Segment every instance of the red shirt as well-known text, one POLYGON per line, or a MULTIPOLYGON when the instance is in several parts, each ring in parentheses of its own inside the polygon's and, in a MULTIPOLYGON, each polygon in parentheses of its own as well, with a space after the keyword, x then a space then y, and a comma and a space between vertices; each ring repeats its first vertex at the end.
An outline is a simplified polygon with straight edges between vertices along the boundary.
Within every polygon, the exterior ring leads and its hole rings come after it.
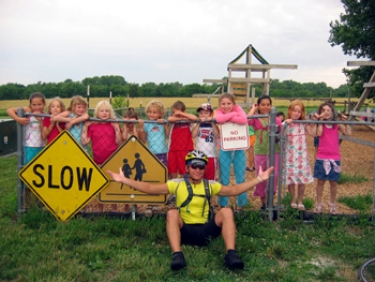
POLYGON ((91 139, 93 157, 94 161, 98 164, 103 164, 113 152, 117 150, 118 146, 116 142, 116 133, 114 128, 111 123, 92 123, 88 128, 87 136, 91 139))
MULTIPOLYGON (((57 137, 60 133, 60 132, 57 126, 57 122, 56 122, 51 131, 48 137, 47 138, 47 144, 48 144, 53 141, 53 139, 57 137)), ((47 129, 50 125, 51 124, 50 117, 45 117, 43 120, 43 127, 47 127, 47 129)), ((59 128, 60 126, 61 130, 64 130, 65 128, 65 123, 60 122, 59 124, 59 128)))

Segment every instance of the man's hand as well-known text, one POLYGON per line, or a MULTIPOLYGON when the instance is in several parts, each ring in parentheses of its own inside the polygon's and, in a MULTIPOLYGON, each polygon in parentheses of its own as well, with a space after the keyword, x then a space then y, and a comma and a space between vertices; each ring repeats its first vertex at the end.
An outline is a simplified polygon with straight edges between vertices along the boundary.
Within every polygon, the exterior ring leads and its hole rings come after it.
POLYGON ((107 170, 107 172, 112 178, 114 180, 118 182, 123 183, 123 182, 125 179, 125 177, 121 168, 120 166, 119 171, 119 173, 115 173, 109 170, 107 170))
POLYGON ((270 175, 274 169, 274 167, 272 166, 267 169, 267 170, 263 172, 262 167, 259 167, 259 172, 257 177, 259 177, 262 181, 262 182, 267 180, 268 178, 269 180, 270 175))

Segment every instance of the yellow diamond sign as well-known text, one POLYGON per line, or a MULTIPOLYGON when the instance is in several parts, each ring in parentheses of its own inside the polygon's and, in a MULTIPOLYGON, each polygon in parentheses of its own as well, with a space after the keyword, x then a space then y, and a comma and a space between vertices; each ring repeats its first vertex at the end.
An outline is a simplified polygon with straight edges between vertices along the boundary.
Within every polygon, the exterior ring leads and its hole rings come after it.
POLYGON ((63 131, 58 137, 41 152, 19 172, 19 177, 30 189, 36 196, 53 214, 59 221, 64 221, 70 218, 78 212, 95 196, 106 187, 109 181, 106 176, 77 142, 68 131, 63 131))
MULTIPOLYGON (((160 161, 137 137, 132 135, 101 167, 103 172, 107 174, 107 170, 118 172, 120 167, 121 167, 126 177, 131 178, 135 180, 147 182, 155 184, 160 183, 165 183, 167 180, 167 168, 160 161)), ((165 204, 167 197, 166 195, 155 195, 147 194, 137 191, 126 185, 110 180, 110 184, 99 195, 99 201, 103 203, 128 203, 151 204, 165 204)))

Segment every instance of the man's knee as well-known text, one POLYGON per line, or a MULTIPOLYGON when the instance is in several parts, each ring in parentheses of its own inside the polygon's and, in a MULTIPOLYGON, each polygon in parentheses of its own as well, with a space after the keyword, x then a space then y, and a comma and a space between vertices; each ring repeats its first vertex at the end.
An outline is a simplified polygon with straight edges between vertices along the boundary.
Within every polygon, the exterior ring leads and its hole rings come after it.
POLYGON ((220 226, 220 227, 222 226, 224 222, 233 221, 234 221, 234 217, 233 212, 231 208, 228 208, 224 207, 226 208, 221 208, 219 212, 217 213, 215 217, 215 221, 216 225, 220 226))
POLYGON ((175 209, 172 209, 168 211, 166 217, 167 222, 177 222, 179 221, 180 215, 179 211, 175 209))
POLYGON ((234 217, 233 210, 230 208, 229 208, 225 207, 227 208, 223 208, 220 210, 221 216, 222 214, 223 219, 232 219, 233 221, 234 217))

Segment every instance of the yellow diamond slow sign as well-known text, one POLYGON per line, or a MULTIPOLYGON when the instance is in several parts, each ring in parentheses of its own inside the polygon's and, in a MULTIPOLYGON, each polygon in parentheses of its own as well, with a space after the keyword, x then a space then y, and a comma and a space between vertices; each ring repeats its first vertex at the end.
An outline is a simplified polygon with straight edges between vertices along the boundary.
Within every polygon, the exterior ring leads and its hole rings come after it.
MULTIPOLYGON (((132 135, 101 167, 104 173, 107 173, 107 169, 118 173, 120 167, 121 167, 126 177, 136 180, 156 184, 165 183, 167 180, 167 168, 160 161, 136 136, 132 135)), ((99 195, 99 201, 103 203, 127 203, 150 204, 165 204, 168 195, 146 194, 135 190, 127 185, 110 180, 110 184, 99 195)))
POLYGON ((53 214, 59 221, 64 221, 70 218, 78 212, 95 196, 106 187, 109 181, 106 176, 77 142, 68 131, 63 131, 58 137, 41 152, 19 172, 19 177, 32 191, 36 196, 53 214))

